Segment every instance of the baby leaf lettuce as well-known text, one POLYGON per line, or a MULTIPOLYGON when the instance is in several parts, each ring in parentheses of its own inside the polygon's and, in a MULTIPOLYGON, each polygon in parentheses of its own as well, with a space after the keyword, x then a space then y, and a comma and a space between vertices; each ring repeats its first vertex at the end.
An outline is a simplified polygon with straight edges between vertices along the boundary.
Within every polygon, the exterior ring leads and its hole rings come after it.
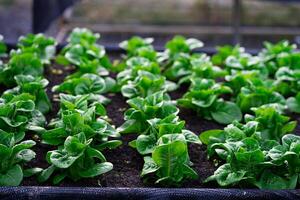
POLYGON ((259 85, 257 86, 251 83, 250 85, 241 88, 241 90, 237 97, 237 101, 236 99, 237 104, 240 108, 243 113, 251 111, 249 110, 254 107, 258 107, 263 105, 276 103, 284 105, 286 104, 285 98, 280 94, 277 92, 273 91, 269 88, 263 85, 259 85))
POLYGON ((89 139, 93 138, 94 142, 93 145, 99 145, 94 143, 96 142, 100 143, 103 148, 105 147, 106 143, 109 143, 109 137, 115 138, 119 136, 118 132, 106 121, 104 119, 106 115, 106 111, 104 107, 98 102, 89 102, 89 95, 78 96, 74 96, 61 94, 61 108, 59 112, 59 117, 53 120, 50 124, 51 129, 47 130, 42 134, 43 142, 52 145, 61 145, 65 140, 69 136, 75 135, 80 133, 84 133, 86 138, 89 139))
POLYGON ((138 133, 136 134, 142 133, 149 128, 149 123, 146 121, 155 118, 159 118, 163 119, 171 114, 177 114, 179 111, 174 104, 170 101, 170 97, 161 91, 148 96, 144 98, 138 97, 127 100, 127 102, 131 107, 126 111, 124 115, 125 123, 118 128, 121 134, 134 133, 138 133))
POLYGON ((159 139, 158 143, 153 152, 151 157, 145 157, 144 160, 145 161, 142 173, 142 176, 155 172, 159 178, 155 183, 163 183, 169 185, 179 184, 185 179, 196 179, 198 176, 196 172, 189 166, 190 162, 188 153, 187 144, 185 138, 182 134, 168 134, 163 136, 159 139))
POLYGON ((46 89, 45 88, 48 84, 48 80, 45 79, 40 77, 34 77, 30 75, 16 75, 15 78, 17 85, 16 87, 5 91, 2 96, 2 98, 7 99, 13 98, 13 96, 24 93, 27 93, 33 96, 34 98, 36 108, 44 114, 51 110, 51 106, 50 101, 46 93, 46 89))
POLYGON ((41 168, 36 168, 24 170, 23 168, 23 164, 32 160, 36 155, 34 151, 30 149, 35 145, 35 142, 31 140, 21 141, 23 142, 17 142, 15 139, 15 135, 11 132, 7 132, 1 129, 0 130, 0 154, 1 158, 0 169, 0 186, 18 186, 22 181, 24 176, 28 176, 32 175, 41 171, 41 168))
POLYGON ((243 54, 245 53, 245 49, 242 47, 241 47, 238 45, 234 46, 226 45, 225 46, 221 46, 217 47, 217 53, 212 56, 212 61, 214 65, 223 66, 226 60, 229 56, 238 57, 243 54))
POLYGON ((295 97, 291 97, 287 99, 287 105, 290 111, 294 112, 295 113, 300 113, 300 93, 299 91, 295 97))
POLYGON ((56 43, 55 39, 50 37, 46 37, 42 34, 28 34, 28 35, 20 37, 17 45, 20 51, 24 53, 30 53, 34 54, 39 58, 40 58, 43 64, 50 64, 50 60, 55 57, 56 49, 56 43))
POLYGON ((165 77, 160 75, 161 74, 153 74, 150 72, 140 70, 139 72, 138 70, 138 74, 136 77, 133 81, 128 81, 126 85, 121 86, 121 91, 123 96, 129 98, 133 98, 138 96, 142 97, 146 97, 159 91, 172 91, 176 89, 177 88, 176 84, 172 82, 166 81, 165 77))
POLYGON ((51 164, 48 168, 42 171, 37 179, 41 182, 48 180, 53 173, 57 174, 53 177, 53 184, 57 184, 67 177, 72 179, 72 180, 76 181, 82 178, 86 178, 98 176, 111 170, 112 170, 113 166, 111 163, 107 162, 103 154, 98 150, 90 146, 92 139, 87 139, 84 133, 81 133, 70 136, 67 137, 63 145, 56 150, 50 151, 47 154, 47 160, 49 164, 51 164))
POLYGON ((232 90, 228 87, 215 82, 213 79, 207 79, 195 78, 191 79, 192 83, 189 90, 181 99, 177 100, 178 104, 183 107, 195 110, 201 116, 207 119, 213 119, 222 124, 226 124, 230 123, 235 120, 241 120, 242 114, 240 110, 237 105, 231 102, 224 101, 222 98, 219 98, 220 95, 225 94, 232 93, 232 90))
POLYGON ((156 60, 156 56, 157 56, 152 45, 153 39, 154 38, 143 38, 136 36, 134 36, 128 40, 121 42, 119 46, 127 52, 127 59, 133 57, 143 57, 148 59, 152 61, 156 60))
POLYGON ((66 80, 62 83, 60 85, 54 86, 52 90, 56 92, 61 92, 70 94, 75 95, 79 95, 90 94, 94 97, 90 97, 96 99, 102 103, 108 103, 110 100, 100 94, 102 94, 106 93, 112 90, 116 84, 114 79, 107 77, 103 78, 99 75, 86 73, 80 77, 76 78, 77 77, 71 78, 66 80))
POLYGON ((7 132, 14 134, 14 138, 15 142, 20 142, 24 137, 26 132, 30 130, 33 131, 38 131, 42 129, 45 125, 45 118, 41 112, 35 108, 34 97, 27 93, 23 93, 18 95, 0 99, 0 129, 7 132))
POLYGON ((204 46, 203 42, 200 41, 194 38, 192 38, 186 39, 185 37, 181 36, 175 36, 175 37, 166 43, 165 48, 166 46, 165 54, 168 55, 169 60, 173 60, 176 59, 177 56, 180 56, 180 54, 185 53, 189 54, 195 49, 200 48, 204 46))
POLYGON ((10 87, 15 85, 16 83, 14 76, 19 75, 31 75, 35 77, 42 76, 44 70, 40 59, 33 54, 31 53, 25 52, 27 53, 19 53, 12 55, 11 54, 11 58, 7 64, 0 66, 0 83, 5 85, 6 86, 10 87))
POLYGON ((217 155, 224 163, 217 169, 213 175, 206 179, 206 181, 216 181, 221 186, 238 185, 253 185, 263 189, 292 189, 296 187, 299 171, 295 170, 295 164, 299 162, 299 155, 295 147, 300 142, 300 137, 290 134, 295 128, 295 122, 288 122, 288 117, 282 115, 273 107, 264 106, 256 109, 256 117, 246 117, 246 124, 242 124, 235 122, 229 125, 223 130, 211 130, 201 133, 200 140, 207 145, 208 156, 217 155), (295 155, 292 162, 288 155, 295 155))
POLYGON ((71 77, 79 77, 86 73, 90 73, 100 75, 108 75, 108 70, 111 66, 109 59, 105 53, 105 50, 103 46, 97 44, 97 40, 100 38, 100 34, 94 34, 89 30, 85 28, 75 28, 71 33, 67 39, 68 43, 59 54, 56 59, 58 63, 65 65, 73 65, 77 67, 77 72, 71 75, 71 77))

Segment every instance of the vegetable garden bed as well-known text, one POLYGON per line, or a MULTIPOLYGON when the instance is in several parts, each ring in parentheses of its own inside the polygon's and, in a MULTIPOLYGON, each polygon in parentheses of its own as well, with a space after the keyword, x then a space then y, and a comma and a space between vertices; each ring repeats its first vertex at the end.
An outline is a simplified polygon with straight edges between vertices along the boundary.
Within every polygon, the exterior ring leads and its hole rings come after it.
POLYGON ((17 187, 0 187, 0 195, 10 198, 19 197, 51 199, 64 196, 68 199, 85 197, 118 199, 128 197, 135 199, 144 198, 165 198, 196 197, 211 198, 261 199, 288 198, 295 199, 299 190, 282 191, 252 190, 240 190, 236 188, 286 189, 298 188, 300 139, 292 134, 300 132, 300 120, 299 111, 300 103, 297 95, 300 85, 298 53, 294 51, 294 47, 286 42, 267 46, 266 60, 262 61, 243 52, 240 47, 222 47, 212 60, 204 54, 192 54, 192 49, 203 46, 201 42, 194 39, 174 38, 167 46, 167 51, 161 54, 154 51, 149 39, 134 38, 120 45, 127 51, 126 57, 114 54, 110 55, 111 60, 119 59, 119 63, 110 64, 101 46, 95 45, 97 36, 84 29, 75 29, 68 43, 53 61, 53 49, 55 42, 42 36, 29 36, 20 40, 18 46, 19 50, 10 52, 10 59, 4 58, 6 65, 2 65, 0 82, 4 85, 1 108, 17 108, 12 115, 2 111, 2 115, 0 141, 3 146, 15 146, 26 141, 27 146, 12 158, 13 162, 1 167, 0 185, 7 186, 21 185, 17 187), (263 84, 265 77, 273 76, 277 82, 263 84), (18 170, 10 172, 15 166, 21 167, 22 177, 17 177, 18 170), (180 187, 189 189, 149 189, 158 187, 180 187), (217 189, 220 185, 237 189, 217 189), (216 171, 219 167, 225 175, 220 176, 216 171), (50 81, 48 86, 44 79, 38 79, 39 75, 50 81), (50 103, 43 94, 45 87, 50 103), (164 66, 161 73, 157 62, 164 66), (47 123, 41 119, 44 112, 47 123), (18 116, 26 117, 25 121, 20 120, 18 116), (289 150, 284 148, 289 140, 289 150), (242 114, 249 114, 242 121, 242 114), (37 71, 43 65, 44 72, 37 71), (28 65, 32 67, 29 71, 25 70, 28 65), (261 107, 254 111, 251 107, 261 107), (139 113, 135 118, 133 112, 139 113), (105 187, 100 190, 94 187, 105 187), (26 97, 27 93, 34 97, 26 97), (29 109, 32 101, 34 106, 29 109), (207 188, 197 190, 192 188, 207 188), (238 149, 233 148, 237 144, 238 149), (49 187, 55 185, 60 187, 49 187))

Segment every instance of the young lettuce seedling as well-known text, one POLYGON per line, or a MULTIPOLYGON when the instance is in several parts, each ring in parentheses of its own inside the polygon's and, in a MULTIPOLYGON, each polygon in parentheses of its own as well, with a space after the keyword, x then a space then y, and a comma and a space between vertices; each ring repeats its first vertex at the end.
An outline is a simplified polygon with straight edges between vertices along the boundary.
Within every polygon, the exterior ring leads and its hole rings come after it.
POLYGON ((111 64, 105 52, 104 47, 97 44, 97 40, 100 38, 100 34, 93 34, 90 30, 83 28, 75 28, 71 33, 67 40, 68 42, 67 46, 60 52, 56 59, 57 62, 64 65, 68 65, 72 64, 77 68, 77 72, 70 76, 78 78, 82 75, 86 73, 90 73, 98 75, 109 75, 108 71, 111 67, 111 64))
POLYGON ((93 139, 92 147, 99 147, 101 150, 106 147, 110 147, 113 143, 117 146, 120 145, 120 141, 116 140, 109 140, 110 137, 114 138, 119 137, 119 133, 106 121, 104 119, 106 116, 106 111, 104 107, 98 102, 90 101, 89 95, 78 96, 74 96, 61 94, 61 108, 59 112, 59 118, 53 120, 49 125, 53 128, 49 130, 45 130, 43 134, 42 133, 43 142, 52 145, 61 145, 69 135, 70 136, 75 135, 80 133, 84 133, 87 139, 93 139))
POLYGON ((64 142, 63 146, 59 146, 58 150, 49 151, 47 154, 47 161, 50 165, 48 168, 43 170, 40 174, 38 178, 39 182, 43 182, 49 179, 52 174, 55 173, 55 175, 53 178, 53 184, 57 184, 67 177, 73 179, 71 180, 76 181, 82 178, 88 178, 98 176, 111 170, 112 170, 113 166, 111 163, 107 162, 103 154, 98 150, 90 146, 93 139, 87 139, 85 134, 82 132, 72 136, 68 136, 64 142))
POLYGON ((7 132, 14 134, 14 138, 15 142, 19 142, 24 139, 26 131, 38 131, 42 130, 45 125, 46 120, 42 113, 35 107, 34 97, 27 93, 23 93, 15 96, 3 96, 0 100, 0 129, 7 132))
POLYGON ((27 93, 33 96, 36 107, 36 108, 44 114, 50 111, 51 107, 51 104, 49 99, 47 95, 45 87, 48 85, 48 80, 45 79, 40 77, 34 77, 30 75, 16 75, 15 78, 17 85, 16 87, 5 91, 2 96, 2 98, 9 99, 9 98, 13 98, 13 96, 18 95, 23 93, 27 93))
POLYGON ((255 116, 246 116, 246 124, 242 124, 235 122, 229 125, 223 130, 212 130, 206 131, 200 134, 200 140, 207 145, 207 149, 209 157, 216 155, 225 163, 216 170, 214 174, 206 179, 206 182, 211 181, 216 181, 220 186, 241 185, 253 185, 263 189, 292 189, 296 187, 299 171, 295 170, 295 166, 299 164, 300 159, 298 149, 300 146, 300 137, 292 134, 286 134, 292 132, 295 128, 295 122, 288 122, 289 118, 280 114, 273 105, 270 107, 265 106, 255 109, 255 116))
POLYGON ((235 120, 241 121, 242 114, 239 108, 236 104, 231 102, 225 101, 221 98, 219 98, 220 95, 225 94, 232 93, 232 90, 228 87, 218 83, 211 79, 192 78, 192 83, 189 90, 182 98, 177 101, 180 106, 194 110, 201 116, 207 119, 213 119, 219 123, 224 124, 228 124, 235 120))
POLYGON ((20 37, 17 45, 20 51, 24 53, 31 53, 36 55, 41 60, 43 64, 50 64, 51 59, 54 58, 56 51, 56 44, 57 44, 54 38, 50 37, 46 37, 42 34, 28 34, 28 35, 20 37))
POLYGON ((115 80, 109 77, 102 78, 101 76, 95 74, 91 74, 87 73, 77 78, 76 77, 68 79, 67 78, 64 82, 59 85, 53 87, 52 90, 56 92, 60 92, 69 94, 74 95, 79 95, 90 94, 92 98, 100 102, 101 103, 106 104, 110 102, 110 100, 102 95, 103 94, 113 90, 115 86, 115 80))
POLYGON ((22 181, 24 176, 27 177, 39 173, 42 169, 39 168, 23 169, 23 165, 28 162, 35 158, 36 155, 34 151, 30 149, 37 143, 31 140, 21 141, 23 142, 17 142, 18 139, 15 134, 11 132, 7 132, 1 129, 0 130, 0 155, 1 159, 0 168, 0 186, 18 186, 22 181))

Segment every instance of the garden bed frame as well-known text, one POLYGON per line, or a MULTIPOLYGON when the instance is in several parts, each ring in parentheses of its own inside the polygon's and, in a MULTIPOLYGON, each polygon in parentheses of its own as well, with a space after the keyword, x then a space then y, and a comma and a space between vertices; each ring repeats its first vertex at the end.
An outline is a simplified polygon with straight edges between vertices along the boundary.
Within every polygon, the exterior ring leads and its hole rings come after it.
MULTIPOLYGON (((110 187, 86 187, 82 183, 83 187, 75 187, 35 186, 2 187, 0 187, 0 200, 14 200, 18 199, 27 200, 56 200, 60 199, 67 200, 87 199, 91 200, 110 199, 129 199, 136 200, 145 199, 149 200, 168 199, 188 199, 192 200, 200 199, 211 200, 209 199, 226 200, 257 200, 261 199, 265 200, 288 199, 300 199, 300 189, 292 190, 270 190, 248 189, 239 189, 235 188, 231 189, 195 188, 139 188, 117 187, 116 188, 110 187)), ((120 48, 114 47, 106 47, 108 55, 116 56, 124 52, 120 48)), ((208 50, 200 51, 209 54, 215 53, 213 49, 208 50)), ((16 46, 13 44, 8 44, 10 49, 16 46)), ((57 48, 62 49, 61 45, 57 48)), ((255 51, 251 52, 255 54, 255 51)))

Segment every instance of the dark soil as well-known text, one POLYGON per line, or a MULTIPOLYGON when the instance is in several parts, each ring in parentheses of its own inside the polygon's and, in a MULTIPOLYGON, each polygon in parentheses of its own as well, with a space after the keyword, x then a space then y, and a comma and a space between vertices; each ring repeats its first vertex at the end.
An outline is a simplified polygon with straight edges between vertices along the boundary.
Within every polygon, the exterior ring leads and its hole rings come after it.
MULTIPOLYGON (((99 177, 90 179, 82 179, 76 182, 66 179, 58 186, 71 187, 79 186, 82 187, 130 187, 134 188, 139 187, 158 187, 158 185, 154 185, 151 176, 149 181, 142 180, 139 176, 143 166, 143 160, 142 156, 138 154, 136 150, 128 146, 128 142, 136 138, 136 135, 126 135, 122 137, 123 145, 116 149, 110 150, 106 150, 104 154, 109 162, 113 163, 115 169, 99 177)), ((203 187, 210 188, 208 187, 214 188, 219 187, 214 183, 210 183, 204 184, 201 182, 214 173, 216 167, 212 161, 207 159, 206 148, 204 145, 203 146, 192 144, 189 149, 190 158, 193 163, 193 167, 199 175, 199 179, 197 180, 188 181, 181 187, 192 188, 203 187)), ((181 119, 185 120, 186 124, 186 128, 194 132, 198 135, 205 130, 223 128, 223 126, 212 121, 208 121, 201 118, 193 111, 181 108, 179 115, 181 119)), ((106 107, 108 115, 112 122, 116 127, 120 126, 124 121, 123 114, 127 107, 126 100, 121 94, 108 94, 107 96, 111 99, 111 103, 106 107)), ((45 75, 49 82, 47 93, 52 100, 58 95, 51 92, 51 88, 55 85, 61 83, 66 75, 70 74, 72 70, 56 64, 47 67, 45 75), (59 73, 55 73, 54 69, 58 70, 59 73)), ((45 160, 46 152, 55 148, 50 146, 39 143, 39 139, 33 134, 28 134, 28 138, 33 138, 38 142, 34 149, 37 154, 36 158, 28 166, 45 168, 49 165, 45 160)), ((24 186, 53 186, 51 179, 45 183, 41 184, 37 182, 35 177, 30 178, 25 178, 22 184, 24 186)), ((56 101, 52 101, 53 109, 47 116, 48 121, 56 117, 59 107, 59 103, 56 101)), ((184 86, 177 91, 170 94, 171 98, 174 99, 180 98, 186 91, 188 87, 184 86)), ((293 115, 292 118, 300 122, 300 118, 299 115, 293 115)), ((300 127, 298 124, 297 133, 300 132, 300 127)))

